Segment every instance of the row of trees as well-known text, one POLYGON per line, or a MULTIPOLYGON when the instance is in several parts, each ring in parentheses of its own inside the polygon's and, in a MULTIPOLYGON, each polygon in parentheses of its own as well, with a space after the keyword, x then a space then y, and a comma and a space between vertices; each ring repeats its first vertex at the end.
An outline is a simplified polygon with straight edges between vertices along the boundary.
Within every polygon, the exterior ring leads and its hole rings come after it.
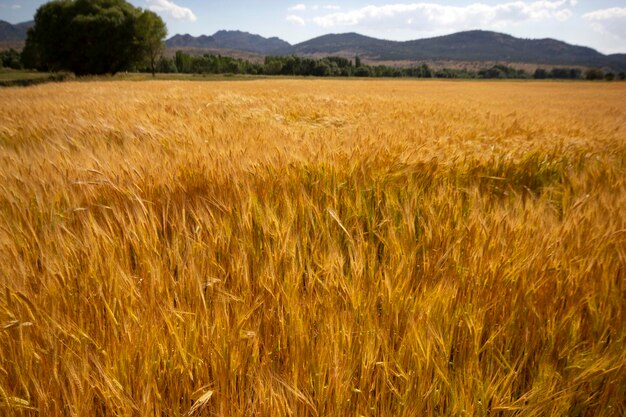
MULTIPOLYGON (((265 58, 264 63, 253 63, 249 61, 225 56, 212 55, 193 56, 178 50, 173 58, 152 54, 149 59, 129 65, 125 70, 158 73, 223 74, 269 75, 339 77, 395 77, 468 79, 472 78, 495 79, 552 79, 625 80, 626 74, 622 72, 617 74, 609 72, 605 73, 600 69, 590 69, 583 71, 577 68, 568 68, 538 69, 532 74, 504 65, 496 65, 490 68, 474 71, 463 69, 434 69, 425 64, 407 68, 384 66, 370 66, 362 64, 358 56, 354 61, 339 57, 330 57, 316 59, 293 56, 272 56, 265 58)), ((0 67, 16 69, 33 68, 22 63, 24 54, 12 49, 0 51, 0 67)))
MULTIPOLYGON (((477 71, 447 68, 443 69, 434 69, 425 64, 407 68, 402 68, 379 65, 375 66, 364 65, 358 56, 354 61, 341 57, 327 57, 318 59, 294 56, 267 56, 263 63, 253 63, 246 60, 216 55, 194 56, 178 50, 173 58, 161 57, 156 66, 156 71, 166 73, 227 74, 339 77, 402 77, 425 78, 526 79, 584 79, 602 79, 606 77, 602 70, 595 69, 584 72, 576 68, 554 68, 550 70, 538 69, 533 74, 504 65, 497 65, 477 71)), ((606 79, 624 79, 626 75, 622 73, 606 79)))
MULTIPOLYGON (((534 73, 534 79, 579 79, 583 78, 583 73, 580 69, 574 68, 569 69, 567 68, 554 68, 550 70, 539 68, 534 73)), ((602 71, 602 78, 604 74, 602 71)))

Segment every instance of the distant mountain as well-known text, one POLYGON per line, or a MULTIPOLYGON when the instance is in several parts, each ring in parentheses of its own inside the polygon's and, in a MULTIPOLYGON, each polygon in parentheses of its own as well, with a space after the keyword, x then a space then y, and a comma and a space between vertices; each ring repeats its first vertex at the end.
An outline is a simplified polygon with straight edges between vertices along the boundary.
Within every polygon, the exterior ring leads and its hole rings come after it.
POLYGON ((590 66, 608 66, 626 68, 626 60, 624 54, 604 55, 591 48, 571 45, 554 39, 522 39, 501 33, 477 30, 457 33, 438 37, 402 42, 381 40, 364 36, 354 33, 326 35, 295 45, 292 51, 297 54, 326 54, 341 53, 345 55, 359 55, 370 60, 400 61, 444 60, 461 61, 493 61, 555 65, 590 66))
POLYGON ((418 56, 441 57, 458 60, 466 57, 473 60, 504 60, 512 62, 523 62, 540 64, 547 63, 566 65, 593 65, 606 57, 590 48, 571 45, 564 42, 552 39, 522 39, 500 33, 485 31, 468 31, 440 37, 407 42, 407 46, 418 56))
POLYGON ((0 41, 22 41, 26 39, 28 29, 34 25, 33 21, 26 22, 15 24, 15 25, 5 21, 0 20, 0 41))
POLYGON ((239 31, 227 31, 223 30, 217 32, 211 36, 202 35, 198 37, 187 35, 176 35, 166 41, 167 48, 187 47, 217 49, 228 49, 269 55, 289 52, 291 48, 290 44, 276 37, 267 38, 257 35, 239 31))
POLYGON ((191 47, 196 48, 237 50, 266 55, 312 55, 316 56, 335 55, 350 57, 357 55, 369 61, 431 61, 436 60, 466 62, 492 62, 591 67, 605 67, 620 71, 626 71, 626 54, 605 55, 591 48, 572 45, 553 39, 521 39, 505 34, 490 31, 474 30, 436 37, 402 42, 377 39, 354 33, 330 34, 318 37, 292 46, 288 43, 277 38, 264 38, 260 36, 238 31, 221 31, 211 36, 176 35, 165 42, 169 48, 191 47))
POLYGON ((608 55, 608 59, 609 63, 608 66, 614 68, 618 68, 622 71, 626 71, 626 54, 610 54, 612 55, 608 55))
MULTIPOLYGON (((379 56, 385 49, 391 47, 395 48, 399 42, 387 41, 361 35, 357 33, 345 33, 343 34, 330 34, 321 36, 295 45, 291 52, 297 54, 311 55, 320 54, 344 54, 353 56, 358 55, 374 59, 378 58, 383 59, 387 59, 379 56)), ((394 56, 401 56, 403 51, 398 51, 394 56)), ((388 55, 387 52, 382 55, 388 55)))

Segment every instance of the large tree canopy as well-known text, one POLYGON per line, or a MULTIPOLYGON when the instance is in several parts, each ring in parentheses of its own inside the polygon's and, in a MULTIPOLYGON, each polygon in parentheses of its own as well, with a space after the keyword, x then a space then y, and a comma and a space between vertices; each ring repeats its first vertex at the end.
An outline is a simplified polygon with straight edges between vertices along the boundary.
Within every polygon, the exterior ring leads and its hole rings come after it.
POLYGON ((113 73, 129 69, 136 65, 154 62, 154 56, 166 34, 165 24, 155 13, 135 7, 123 0, 55 0, 41 6, 36 13, 34 27, 29 31, 24 53, 27 64, 52 70, 69 70, 79 75, 113 73))

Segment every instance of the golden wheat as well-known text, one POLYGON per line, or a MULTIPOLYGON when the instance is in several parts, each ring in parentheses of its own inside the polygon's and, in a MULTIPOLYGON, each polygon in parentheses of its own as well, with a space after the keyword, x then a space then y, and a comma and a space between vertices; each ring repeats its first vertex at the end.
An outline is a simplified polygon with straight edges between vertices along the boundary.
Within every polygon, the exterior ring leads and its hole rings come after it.
POLYGON ((626 85, 581 83, 266 80, 243 82, 79 82, 0 91, 0 415, 82 416, 309 415, 318 416, 617 416, 626 414, 626 179, 626 85))

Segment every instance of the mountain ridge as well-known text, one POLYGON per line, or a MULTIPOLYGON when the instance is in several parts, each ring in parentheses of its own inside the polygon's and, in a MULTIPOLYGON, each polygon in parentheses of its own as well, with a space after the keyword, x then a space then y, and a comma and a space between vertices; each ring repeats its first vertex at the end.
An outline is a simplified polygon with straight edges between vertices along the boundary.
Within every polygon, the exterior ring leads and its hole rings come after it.
POLYGON ((236 30, 236 31, 221 30, 210 36, 204 35, 194 37, 188 34, 182 35, 177 34, 165 41, 167 48, 184 47, 188 47, 238 50, 248 52, 266 54, 279 54, 292 47, 289 43, 276 37, 266 38, 258 35, 236 30))
POLYGON ((346 57, 359 56, 370 61, 414 61, 445 60, 463 62, 521 62, 529 64, 592 67, 603 67, 618 71, 626 71, 626 54, 615 54, 605 55, 590 47, 575 45, 551 38, 533 39, 518 38, 504 33, 481 30, 471 30, 441 36, 405 41, 384 40, 351 32, 347 33, 327 34, 293 45, 276 37, 268 38, 239 31, 220 31, 211 36, 176 35, 165 42, 169 48, 185 46, 219 48, 252 52, 267 55, 338 55, 346 57), (240 48, 242 44, 248 45, 246 49, 240 48))
POLYGON ((3 20, 0 20, 0 41, 22 41, 26 39, 28 29, 34 25, 34 21, 30 21, 13 24, 3 20))

